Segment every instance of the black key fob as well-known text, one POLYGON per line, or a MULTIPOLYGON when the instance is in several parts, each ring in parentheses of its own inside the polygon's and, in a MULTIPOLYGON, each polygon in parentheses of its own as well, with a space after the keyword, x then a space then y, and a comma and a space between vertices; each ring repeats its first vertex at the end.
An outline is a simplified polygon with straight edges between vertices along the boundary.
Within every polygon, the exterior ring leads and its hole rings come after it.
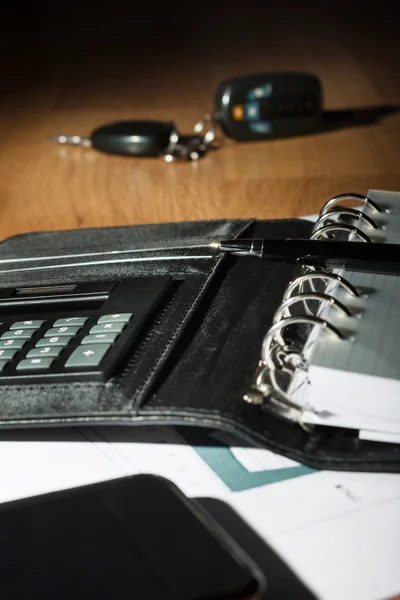
POLYGON ((224 81, 217 90, 215 102, 215 114, 225 135, 238 141, 254 141, 294 136, 310 133, 317 130, 322 118, 322 91, 319 79, 313 75, 293 72, 282 72, 241 77, 224 81))
POLYGON ((91 146, 99 151, 110 154, 114 154, 130 156, 151 157, 160 156, 164 154, 169 145, 171 134, 177 131, 173 122, 146 121, 121 121, 101 126, 94 130, 90 136, 91 146))

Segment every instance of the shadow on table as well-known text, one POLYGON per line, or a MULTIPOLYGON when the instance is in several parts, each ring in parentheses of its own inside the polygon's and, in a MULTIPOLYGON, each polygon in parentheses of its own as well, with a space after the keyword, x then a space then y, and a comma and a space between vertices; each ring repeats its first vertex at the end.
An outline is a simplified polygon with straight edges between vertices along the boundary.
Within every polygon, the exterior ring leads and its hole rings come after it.
POLYGON ((376 124, 386 117, 395 114, 400 111, 400 106, 394 105, 384 105, 373 107, 336 110, 329 110, 323 111, 321 122, 314 133, 321 133, 354 127, 357 127, 376 124))

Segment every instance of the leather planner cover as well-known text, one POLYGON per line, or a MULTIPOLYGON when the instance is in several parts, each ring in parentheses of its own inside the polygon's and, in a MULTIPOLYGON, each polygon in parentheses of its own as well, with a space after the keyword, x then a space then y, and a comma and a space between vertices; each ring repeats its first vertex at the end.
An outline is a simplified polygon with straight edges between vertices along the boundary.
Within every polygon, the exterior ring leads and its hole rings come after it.
POLYGON ((231 431, 240 436, 243 443, 257 444, 315 468, 348 470, 400 472, 400 445, 359 440, 358 431, 327 427, 309 430, 271 414, 261 406, 247 403, 242 398, 251 386, 260 356, 262 341, 288 284, 298 273, 296 266, 288 263, 217 254, 207 247, 210 241, 237 237, 309 237, 312 224, 299 219, 265 221, 228 220, 176 223, 24 234, 7 239, 0 244, 0 288, 113 280, 169 275, 174 280, 170 290, 114 375, 107 381, 68 381, 61 383, 6 384, 0 387, 0 427, 12 428, 69 425, 84 423, 133 425, 152 424, 194 425, 231 431), (132 262, 123 258, 132 250, 138 251, 142 259, 132 262), (16 261, 30 256, 29 264, 16 261), (101 254, 123 252, 105 258, 101 254))

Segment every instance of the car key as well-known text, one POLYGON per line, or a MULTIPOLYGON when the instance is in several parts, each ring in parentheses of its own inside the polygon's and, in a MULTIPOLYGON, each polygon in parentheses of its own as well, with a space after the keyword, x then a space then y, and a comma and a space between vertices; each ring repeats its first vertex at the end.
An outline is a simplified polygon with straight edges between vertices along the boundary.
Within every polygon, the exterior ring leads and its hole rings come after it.
POLYGON ((163 155, 170 142, 170 138, 176 133, 176 128, 173 122, 149 121, 122 121, 108 124, 99 127, 94 130, 89 137, 59 135, 53 138, 57 143, 76 145, 93 148, 104 153, 130 156, 151 157, 163 155))
POLYGON ((51 138, 58 143, 90 147, 105 153, 141 157, 150 157, 163 156, 168 163, 178 159, 183 160, 196 160, 204 156, 215 137, 216 124, 211 114, 207 113, 195 126, 192 135, 181 135, 173 122, 147 121, 124 121, 107 124, 96 128, 89 137, 60 135, 51 138))
POLYGON ((234 78, 224 81, 217 90, 215 100, 215 116, 225 135, 238 141, 248 141, 263 140, 300 135, 315 132, 320 124, 322 116, 322 91, 320 82, 318 78, 309 74, 293 72, 279 72, 234 78))

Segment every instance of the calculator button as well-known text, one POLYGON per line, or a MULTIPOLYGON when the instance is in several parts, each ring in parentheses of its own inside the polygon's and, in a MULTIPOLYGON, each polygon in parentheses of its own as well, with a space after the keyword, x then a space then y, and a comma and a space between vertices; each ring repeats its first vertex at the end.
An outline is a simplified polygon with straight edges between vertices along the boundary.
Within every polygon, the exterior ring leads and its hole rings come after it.
POLYGON ((2 371, 6 365, 7 365, 9 361, 7 360, 0 360, 0 371, 2 371))
POLYGON ((72 336, 77 334, 80 329, 80 327, 65 326, 60 326, 62 327, 52 328, 45 332, 44 336, 46 337, 61 336, 72 336))
POLYGON ((56 357, 63 351, 64 347, 62 346, 45 346, 43 347, 38 347, 31 350, 26 354, 27 358, 33 358, 45 356, 56 357))
POLYGON ((65 367, 97 367, 111 346, 110 344, 95 344, 93 345, 86 345, 77 347, 66 362, 65 367))
POLYGON ((68 343, 74 338, 71 336, 53 336, 55 337, 41 339, 36 343, 36 347, 59 346, 64 347, 68 345, 68 343))
POLYGON ((25 339, 25 340, 29 339, 34 335, 36 331, 35 330, 17 329, 18 330, 8 331, 1 335, 1 340, 16 339, 25 339))
POLYGON ((82 339, 81 344, 89 344, 96 343, 94 344, 103 343, 113 343, 118 336, 118 334, 114 333, 99 333, 101 334, 88 335, 86 336, 82 339))
POLYGON ((13 358, 18 351, 18 349, 0 349, 0 360, 6 359, 9 360, 13 358))
POLYGON ((24 346, 27 341, 26 339, 10 339, 6 340, 0 341, 0 349, 4 349, 9 348, 20 349, 24 346))
POLYGON ((21 329, 39 329, 45 321, 43 320, 28 320, 26 321, 22 321, 16 322, 11 325, 10 330, 21 329))
POLYGON ((44 369, 48 369, 51 365, 54 360, 53 358, 47 358, 32 358, 23 360, 17 365, 16 370, 18 371, 33 370, 44 369))
POLYGON ((96 325, 91 328, 89 332, 90 334, 107 333, 120 333, 124 328, 126 324, 124 323, 120 323, 116 322, 118 323, 109 323, 96 325))
POLYGON ((55 322, 53 326, 55 327, 70 326, 83 326, 88 319, 87 317, 68 317, 70 318, 65 318, 59 319, 55 322))
POLYGON ((121 313, 117 314, 113 314, 105 315, 99 318, 97 322, 100 324, 109 323, 119 322, 122 323, 127 323, 133 317, 133 313, 121 313))

